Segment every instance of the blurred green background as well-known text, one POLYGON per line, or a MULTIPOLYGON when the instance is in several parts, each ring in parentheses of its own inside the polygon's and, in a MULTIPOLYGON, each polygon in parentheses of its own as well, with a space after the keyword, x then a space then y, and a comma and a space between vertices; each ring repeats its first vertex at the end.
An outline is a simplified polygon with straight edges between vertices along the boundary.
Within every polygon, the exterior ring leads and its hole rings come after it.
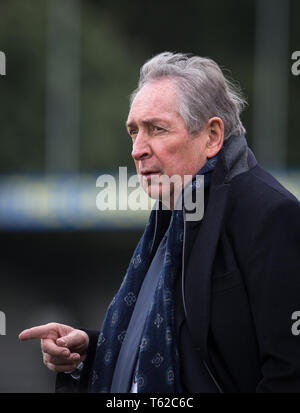
POLYGON ((248 143, 262 165, 271 171, 298 197, 300 193, 300 142, 298 130, 300 76, 294 76, 291 71, 293 51, 300 50, 299 0, 198 0, 176 1, 154 0, 149 2, 113 0, 0 0, 0 50, 6 54, 6 76, 0 76, 0 228, 1 260, 0 310, 6 314, 6 335, 0 336, 0 392, 51 392, 54 388, 54 375, 43 366, 38 343, 19 343, 17 335, 23 328, 51 321, 58 321, 78 327, 99 328, 107 306, 119 285, 143 228, 144 214, 137 220, 133 214, 110 218, 95 209, 96 177, 105 171, 117 173, 119 166, 127 166, 133 170, 130 142, 124 127, 128 111, 129 95, 136 86, 140 67, 150 57, 162 51, 176 51, 211 57, 240 85, 249 104, 242 117, 246 130, 248 143), (80 190, 77 182, 82 183, 80 199, 71 197, 80 190), (78 202, 88 206, 78 211, 78 202), (61 202, 60 211, 53 210, 61 202))

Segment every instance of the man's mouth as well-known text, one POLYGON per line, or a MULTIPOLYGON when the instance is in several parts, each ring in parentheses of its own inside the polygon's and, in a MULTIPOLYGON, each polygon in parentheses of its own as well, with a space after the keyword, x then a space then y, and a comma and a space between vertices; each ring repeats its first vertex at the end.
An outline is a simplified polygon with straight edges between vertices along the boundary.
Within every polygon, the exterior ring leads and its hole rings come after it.
POLYGON ((146 171, 141 171, 141 175, 145 178, 152 178, 150 177, 155 176, 160 175, 160 171, 154 170, 144 170, 146 171))

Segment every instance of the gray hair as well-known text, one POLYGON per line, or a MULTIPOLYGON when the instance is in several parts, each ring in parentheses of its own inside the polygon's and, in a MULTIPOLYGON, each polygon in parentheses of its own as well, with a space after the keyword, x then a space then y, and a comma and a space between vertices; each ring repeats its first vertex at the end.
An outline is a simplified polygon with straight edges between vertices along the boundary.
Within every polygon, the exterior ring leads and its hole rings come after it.
POLYGON ((198 132, 204 127, 210 118, 216 116, 221 118, 224 124, 224 134, 226 139, 231 136, 244 135, 246 131, 240 119, 240 114, 245 106, 246 102, 238 85, 226 79, 220 67, 211 59, 179 53, 164 52, 155 56, 146 62, 142 67, 140 71, 140 77, 137 89, 132 92, 130 99, 130 104, 132 104, 133 100, 138 92, 147 82, 165 78, 175 79, 179 90, 179 106, 178 110, 185 122, 187 128, 190 133, 198 132))

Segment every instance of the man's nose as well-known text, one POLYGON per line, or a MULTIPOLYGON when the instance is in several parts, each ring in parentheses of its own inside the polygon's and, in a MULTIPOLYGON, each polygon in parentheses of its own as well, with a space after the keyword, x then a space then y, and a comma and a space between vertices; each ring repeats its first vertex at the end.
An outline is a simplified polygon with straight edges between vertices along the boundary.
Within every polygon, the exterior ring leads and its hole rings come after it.
POLYGON ((151 148, 145 136, 144 137, 142 133, 139 133, 136 138, 133 144, 132 152, 131 154, 134 160, 140 160, 148 158, 151 156, 151 148))

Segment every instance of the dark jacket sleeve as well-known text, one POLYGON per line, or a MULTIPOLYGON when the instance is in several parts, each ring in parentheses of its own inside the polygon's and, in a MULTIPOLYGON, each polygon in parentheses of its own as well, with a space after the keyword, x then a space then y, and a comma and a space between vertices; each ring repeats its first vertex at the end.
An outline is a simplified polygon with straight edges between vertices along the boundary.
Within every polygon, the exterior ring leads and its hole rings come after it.
POLYGON ((254 320, 258 341, 262 378, 257 387, 257 392, 300 392, 300 335, 295 335, 295 331, 292 327, 295 322, 295 312, 300 311, 300 202, 283 198, 258 220, 259 229, 254 240, 253 245, 249 247, 249 253, 246 268, 249 300, 254 320))
POLYGON ((70 374, 62 373, 58 373, 56 377, 55 390, 56 393, 87 393, 89 390, 92 369, 96 350, 99 331, 93 330, 81 329, 88 334, 89 338, 89 344, 87 356, 84 362, 84 366, 81 372, 79 380, 74 379, 70 374))

